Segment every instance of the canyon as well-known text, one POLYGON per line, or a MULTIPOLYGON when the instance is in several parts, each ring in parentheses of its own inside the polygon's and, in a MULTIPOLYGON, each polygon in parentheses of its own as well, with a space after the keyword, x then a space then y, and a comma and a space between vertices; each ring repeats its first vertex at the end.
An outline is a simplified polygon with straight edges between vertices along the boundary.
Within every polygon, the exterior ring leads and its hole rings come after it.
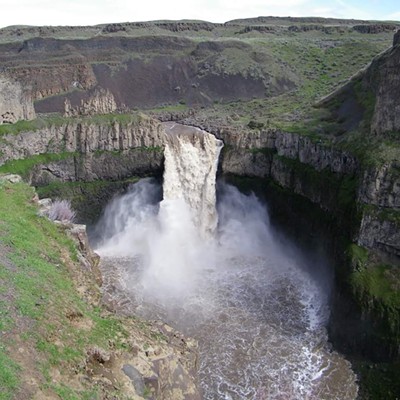
POLYGON ((362 21, 258 18, 218 24, 188 22, 135 24, 116 24, 81 30, 77 28, 20 28, 18 32, 9 27, 0 31, 0 58, 2 62, 0 110, 0 173, 16 172, 37 189, 40 196, 70 198, 80 220, 92 225, 113 195, 125 191, 132 182, 144 177, 162 178, 169 127, 173 124, 183 129, 187 126, 203 129, 223 142, 217 174, 245 191, 252 190, 268 201, 272 221, 289 234, 301 235, 309 247, 318 242, 313 235, 326 239, 325 250, 332 260, 335 279, 328 330, 334 346, 355 359, 363 358, 398 368, 400 335, 398 291, 400 255, 400 183, 399 144, 400 36, 397 31, 392 41, 393 25, 378 25, 362 21), (342 75, 335 71, 348 61, 347 57, 331 59, 331 51, 346 55, 347 46, 358 52, 360 60, 342 75), (312 62, 313 67, 307 70, 296 67, 295 61, 306 47, 308 53, 303 61, 312 62), (348 35, 355 42, 351 45, 336 35, 348 35), (370 55, 375 56, 368 66, 362 64, 370 55), (312 232, 301 232, 305 221, 312 232), (273 35, 270 43, 264 35, 273 35))

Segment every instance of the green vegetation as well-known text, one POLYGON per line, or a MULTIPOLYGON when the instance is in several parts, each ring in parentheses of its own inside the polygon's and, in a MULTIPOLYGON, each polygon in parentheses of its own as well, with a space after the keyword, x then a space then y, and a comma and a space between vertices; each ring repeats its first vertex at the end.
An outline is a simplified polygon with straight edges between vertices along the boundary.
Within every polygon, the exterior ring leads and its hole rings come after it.
POLYGON ((395 223, 399 228, 400 226, 400 211, 393 208, 380 208, 374 205, 370 204, 368 205, 364 205, 363 208, 364 213, 372 216, 380 221, 387 221, 395 223))
POLYGON ((157 115, 160 113, 175 113, 185 112, 189 110, 189 108, 186 104, 178 103, 179 104, 159 106, 159 107, 148 109, 145 112, 151 115, 153 113, 157 115))
POLYGON ((376 260, 374 255, 364 248, 354 244, 349 247, 349 255, 354 269, 350 277, 350 282, 356 296, 359 300, 362 306, 366 311, 374 313, 381 318, 387 319, 390 330, 384 335, 393 336, 397 342, 400 340, 400 271, 398 267, 382 263, 376 260))
POLYGON ((149 118, 145 114, 139 113, 119 114, 110 114, 86 116, 70 117, 64 117, 57 113, 53 114, 43 115, 34 120, 28 121, 19 121, 14 124, 6 124, 0 125, 0 136, 8 134, 17 134, 24 132, 35 131, 53 126, 61 126, 70 123, 95 124, 100 125, 112 125, 116 123, 124 125, 134 124, 135 125, 149 118))
MULTIPOLYGON (((74 389, 69 383, 70 371, 83 369, 91 349, 116 350, 126 350, 129 333, 121 320, 88 303, 95 303, 98 293, 92 278, 74 264, 77 259, 76 245, 59 226, 37 215, 37 207, 31 202, 35 191, 23 183, 15 184, 1 183, 0 191, 0 309, 2 337, 0 343, 0 400, 9 400, 16 397, 26 383, 23 379, 24 374, 34 375, 36 380, 41 375, 39 382, 42 389, 55 393, 62 399, 98 399, 97 390, 93 388, 74 389), (86 284, 85 299, 81 298, 75 288, 72 277, 78 279, 80 285, 86 284), (24 357, 18 357, 18 348, 24 349, 24 357), (59 377, 55 379, 53 374, 55 369, 59 371, 59 377)), ((140 329, 149 333, 147 325, 143 322, 140 329)))
POLYGON ((69 121, 69 119, 62 117, 58 115, 48 115, 48 116, 35 119, 31 121, 19 121, 14 124, 6 124, 0 125, 0 136, 8 134, 18 134, 22 132, 34 131, 39 130, 45 128, 49 126, 60 126, 64 124, 69 121))
POLYGON ((398 395, 400 392, 400 380, 398 379, 400 371, 400 363, 386 363, 382 362, 378 363, 371 363, 359 361, 353 361, 358 374, 361 378, 359 383, 360 385, 359 399, 378 400, 394 400, 398 399, 398 395))
POLYGON ((0 167, 0 173, 9 173, 18 174, 23 177, 27 177, 31 169, 37 165, 41 165, 72 158, 78 153, 64 152, 62 153, 51 153, 41 154, 22 159, 14 160, 8 162, 1 166, 0 167))
POLYGON ((3 345, 0 348, 0 400, 7 400, 12 398, 13 394, 17 390, 19 382, 18 377, 19 368, 17 364, 4 352, 3 345))

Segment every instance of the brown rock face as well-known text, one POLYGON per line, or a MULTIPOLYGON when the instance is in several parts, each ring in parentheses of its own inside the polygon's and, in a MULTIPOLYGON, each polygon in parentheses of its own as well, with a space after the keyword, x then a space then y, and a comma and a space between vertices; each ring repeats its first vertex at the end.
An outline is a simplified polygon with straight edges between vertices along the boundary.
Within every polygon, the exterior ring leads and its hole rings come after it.
POLYGON ((64 112, 64 116, 68 117, 82 115, 108 114, 112 113, 117 110, 117 105, 115 99, 113 95, 110 91, 101 88, 97 88, 87 99, 81 99, 81 105, 73 108, 70 101, 67 97, 64 102, 65 111, 64 112))
POLYGON ((29 85, 33 83, 32 95, 33 99, 37 100, 67 92, 78 90, 88 90, 94 87, 97 83, 97 81, 90 64, 65 64, 54 66, 35 66, 16 68, 11 68, 8 72, 25 86, 29 85))
POLYGON ((13 80, 0 76, 0 124, 7 123, 14 123, 20 120, 30 120, 35 118, 35 113, 31 96, 21 85, 21 84, 13 80))
MULTIPOLYGON (((100 105, 90 104, 94 88, 109 92, 114 98, 117 108, 151 108, 171 103, 178 103, 192 105, 209 105, 216 99, 221 102, 242 99, 263 98, 270 95, 281 94, 296 87, 296 77, 279 72, 279 79, 273 79, 263 66, 264 60, 260 61, 254 53, 251 45, 234 40, 228 40, 217 43, 211 40, 200 42, 182 37, 168 36, 119 37, 102 35, 83 40, 43 38, 32 38, 19 43, 0 43, 0 62, 7 70, 8 74, 25 85, 32 85, 36 111, 40 113, 55 112, 64 112, 64 103, 67 98, 73 108, 82 107, 81 101, 92 110, 100 105), (223 54, 240 54, 245 58, 250 57, 249 65, 255 65, 255 73, 252 67, 246 70, 226 68, 223 54)), ((208 31, 215 26, 211 24, 159 23, 156 28, 176 32, 191 30, 208 31)), ((122 30, 127 27, 121 24, 107 26, 103 28, 110 32, 122 30)))

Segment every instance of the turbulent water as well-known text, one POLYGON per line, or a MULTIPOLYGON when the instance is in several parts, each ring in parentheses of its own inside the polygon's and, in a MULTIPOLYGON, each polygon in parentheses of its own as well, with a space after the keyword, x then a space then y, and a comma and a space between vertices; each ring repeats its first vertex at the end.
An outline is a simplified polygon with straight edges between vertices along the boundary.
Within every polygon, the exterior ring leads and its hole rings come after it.
POLYGON ((306 256, 287 241, 279 239, 270 226, 267 211, 254 195, 245 196, 232 186, 219 184, 218 199, 215 203, 215 176, 221 143, 211 135, 199 130, 188 131, 180 126, 169 125, 171 136, 165 151, 166 158, 162 200, 161 186, 152 180, 143 180, 132 186, 128 193, 110 203, 96 229, 103 234, 97 249, 109 267, 113 265, 112 275, 119 277, 119 289, 132 299, 131 312, 153 319, 159 317, 200 342, 200 380, 204 399, 355 399, 357 394, 357 385, 349 363, 329 347, 325 326, 329 315, 328 300, 330 279, 327 266, 317 257, 306 256))

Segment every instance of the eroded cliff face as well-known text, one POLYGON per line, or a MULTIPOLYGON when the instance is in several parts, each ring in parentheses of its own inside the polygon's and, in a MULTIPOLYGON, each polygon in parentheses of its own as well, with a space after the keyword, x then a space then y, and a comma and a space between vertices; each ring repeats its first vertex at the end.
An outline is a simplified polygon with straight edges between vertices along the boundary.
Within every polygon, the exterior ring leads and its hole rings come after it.
MULTIPOLYGON (((30 65, 14 67, 10 66, 7 73, 12 76, 24 86, 32 86, 32 99, 39 100, 52 96, 56 96, 63 93, 73 92, 76 97, 81 90, 89 90, 96 86, 97 82, 93 69, 90 63, 85 63, 79 62, 70 64, 59 64, 53 67, 40 65, 30 66, 30 65)), ((60 99, 53 99, 56 107, 61 111, 63 103, 60 99)))
POLYGON ((101 88, 97 88, 91 93, 87 99, 81 99, 79 106, 73 107, 70 100, 67 97, 64 101, 64 117, 72 117, 80 115, 110 114, 116 111, 118 107, 114 96, 109 90, 105 90, 101 88))
MULTIPOLYGON (((294 88, 298 79, 289 67, 276 62, 277 78, 272 78, 262 65, 265 61, 253 53, 250 45, 236 40, 225 40, 218 43, 214 40, 200 42, 184 37, 159 35, 134 37, 97 35, 83 40, 44 38, 38 37, 19 42, 0 44, 0 60, 10 75, 24 85, 31 85, 37 113, 64 112, 64 101, 69 101, 75 109, 82 101, 87 104, 92 96, 91 91, 96 88, 111 93, 118 108, 148 108, 183 102, 187 104, 208 105, 218 98, 222 101, 257 98, 284 93, 294 88), (239 69, 225 70, 225 55, 219 61, 215 54, 239 52, 246 56, 251 55, 252 63, 259 65, 260 72, 255 72, 251 69, 244 71, 239 69)), ((168 30, 177 24, 166 24, 162 29, 168 30)), ((105 29, 115 29, 111 26, 105 29)))
POLYGON ((375 107, 371 126, 371 130, 374 134, 379 135, 394 133, 400 131, 400 103, 396 100, 400 91, 400 76, 399 72, 400 66, 400 50, 399 35, 397 34, 394 40, 394 46, 382 55, 374 60, 368 70, 365 77, 373 91, 376 97, 375 107))
POLYGON ((90 121, 82 121, 71 119, 71 121, 61 125, 54 125, 41 129, 2 136, 0 163, 2 164, 10 160, 24 158, 45 153, 78 152, 82 154, 105 151, 121 151, 133 148, 145 147, 150 148, 162 146, 164 131, 160 123, 139 113, 135 121, 125 123, 121 123, 116 120, 98 124, 90 121))
POLYGON ((323 209, 332 211, 336 209, 338 205, 336 198, 342 180, 349 177, 353 178, 357 173, 359 166, 357 159, 349 153, 340 151, 332 147, 328 147, 305 136, 272 129, 265 131, 253 132, 249 131, 242 135, 238 134, 230 135, 228 131, 220 131, 217 135, 225 139, 227 150, 223 152, 222 169, 224 173, 253 177, 270 178, 281 186, 307 198, 318 205, 323 209), (325 188, 323 187, 325 179, 330 181, 325 183, 325 188))
POLYGON ((397 216, 400 211, 400 166, 398 162, 390 162, 377 167, 370 167, 364 171, 362 181, 358 190, 358 201, 363 207, 362 219, 359 234, 357 240, 358 244, 370 249, 380 250, 384 253, 400 257, 400 223, 397 216))
POLYGON ((32 157, 47 153, 64 155, 53 162, 45 161, 38 163, 29 171, 28 178, 33 185, 40 186, 59 181, 64 182, 78 181, 89 182, 100 180, 121 180, 135 176, 142 176, 148 174, 161 174, 163 159, 162 148, 164 131, 161 125, 156 121, 140 115, 137 120, 126 124, 117 122, 100 125, 90 122, 79 122, 75 120, 60 126, 52 126, 34 131, 26 132, 15 135, 6 135, 2 137, 0 165, 8 161, 32 157))
POLYGON ((9 124, 14 123, 20 120, 31 120, 35 118, 35 113, 32 98, 28 90, 24 89, 20 83, 12 79, 0 75, 0 124, 8 123, 9 124))

